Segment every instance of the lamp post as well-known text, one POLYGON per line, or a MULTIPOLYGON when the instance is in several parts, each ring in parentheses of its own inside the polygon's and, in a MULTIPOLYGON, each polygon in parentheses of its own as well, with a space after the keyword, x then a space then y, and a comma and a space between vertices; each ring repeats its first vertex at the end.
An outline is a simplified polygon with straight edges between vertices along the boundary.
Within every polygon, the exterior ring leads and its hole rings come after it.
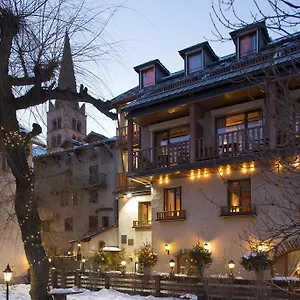
POLYGON ((9 298, 9 282, 11 281, 12 275, 12 271, 9 265, 10 264, 7 264, 6 269, 3 271, 4 275, 4 279, 6 283, 6 300, 10 299, 9 298))
POLYGON ((81 267, 82 271, 84 271, 84 268, 86 260, 84 257, 81 259, 82 265, 81 267))
POLYGON ((174 259, 171 259, 169 262, 169 263, 171 270, 170 275, 171 277, 175 275, 174 269, 175 265, 175 263, 174 259))
POLYGON ((166 243, 165 246, 165 250, 166 254, 168 254, 169 256, 170 251, 170 247, 168 243, 166 243))
POLYGON ((234 278, 233 271, 233 270, 235 266, 235 264, 233 260, 231 260, 228 262, 228 266, 230 270, 230 277, 233 278, 234 278))

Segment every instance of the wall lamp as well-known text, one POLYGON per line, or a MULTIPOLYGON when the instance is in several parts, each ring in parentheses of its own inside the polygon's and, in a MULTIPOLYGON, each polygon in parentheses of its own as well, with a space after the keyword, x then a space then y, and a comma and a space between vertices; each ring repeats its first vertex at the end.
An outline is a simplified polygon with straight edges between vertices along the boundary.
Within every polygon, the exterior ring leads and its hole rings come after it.
POLYGON ((165 250, 166 254, 168 254, 169 256, 170 252, 170 247, 168 243, 166 243, 165 246, 165 250))

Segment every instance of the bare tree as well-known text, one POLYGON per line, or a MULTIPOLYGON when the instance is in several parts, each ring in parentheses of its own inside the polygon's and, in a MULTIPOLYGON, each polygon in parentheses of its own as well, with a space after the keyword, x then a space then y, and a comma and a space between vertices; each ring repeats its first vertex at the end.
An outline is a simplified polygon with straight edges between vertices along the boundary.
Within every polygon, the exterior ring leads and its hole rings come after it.
POLYGON ((17 111, 41 104, 52 99, 71 101, 80 101, 93 104, 96 108, 110 118, 115 119, 115 114, 110 112, 111 107, 106 103, 89 95, 86 89, 82 85, 78 93, 68 90, 61 90, 56 87, 55 77, 59 62, 65 30, 75 37, 80 33, 82 38, 86 36, 94 36, 89 41, 83 40, 84 45, 78 46, 78 53, 86 57, 95 57, 108 50, 112 47, 106 45, 106 50, 98 46, 104 30, 117 8, 105 7, 95 7, 87 1, 78 2, 58 0, 1 0, 0 7, 0 115, 1 140, 3 139, 9 166, 15 179, 16 187, 16 195, 14 199, 14 205, 24 244, 26 256, 30 266, 31 288, 30 294, 32 299, 49 299, 47 291, 49 263, 41 239, 41 223, 36 200, 33 196, 34 184, 34 174, 27 162, 30 140, 41 133, 41 127, 37 124, 33 124, 32 130, 27 134, 21 132, 16 115, 17 111), (106 16, 106 20, 99 21, 100 14, 106 16), (93 26, 96 22, 98 27, 93 26))

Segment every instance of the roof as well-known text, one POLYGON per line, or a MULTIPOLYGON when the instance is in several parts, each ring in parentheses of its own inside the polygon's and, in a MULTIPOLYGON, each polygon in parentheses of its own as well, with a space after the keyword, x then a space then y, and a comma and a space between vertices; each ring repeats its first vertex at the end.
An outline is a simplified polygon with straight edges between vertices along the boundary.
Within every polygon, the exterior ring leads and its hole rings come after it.
POLYGON ((161 63, 159 59, 154 59, 156 60, 152 60, 139 65, 135 67, 134 68, 134 69, 138 74, 140 70, 143 69, 148 68, 146 67, 154 65, 161 69, 161 71, 167 75, 171 74, 170 73, 168 69, 161 63))
MULTIPOLYGON (((132 89, 130 95, 132 100, 121 109, 121 111, 129 112, 178 97, 187 95, 192 91, 194 92, 221 85, 231 80, 239 78, 247 74, 259 72, 273 64, 280 65, 289 63, 300 55, 300 48, 299 44, 300 34, 296 36, 290 36, 285 39, 280 38, 277 42, 273 40, 268 48, 255 55, 240 59, 236 59, 236 54, 231 54, 221 58, 208 68, 185 76, 183 72, 176 72, 175 76, 170 75, 162 79, 160 83, 146 90, 139 90, 134 96, 132 89)), ((124 92, 119 99, 127 95, 124 92)), ((148 113, 144 109, 143 114, 148 113)))
POLYGON ((199 43, 184 49, 178 51, 181 57, 184 58, 187 52, 188 53, 198 49, 204 48, 208 50, 214 58, 216 61, 218 58, 218 57, 213 50, 210 45, 206 40, 205 42, 199 43))

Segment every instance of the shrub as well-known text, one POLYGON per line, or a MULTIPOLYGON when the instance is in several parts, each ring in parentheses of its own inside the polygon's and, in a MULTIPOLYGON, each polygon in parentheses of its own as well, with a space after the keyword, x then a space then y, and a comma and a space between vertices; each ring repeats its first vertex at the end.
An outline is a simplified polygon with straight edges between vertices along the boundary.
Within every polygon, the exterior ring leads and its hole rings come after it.
POLYGON ((139 252, 137 253, 138 257, 138 260, 140 267, 150 266, 151 267, 156 265, 158 261, 158 255, 153 250, 150 243, 144 243, 140 248, 139 252))
POLYGON ((93 259, 98 265, 102 265, 105 266, 110 264, 110 261, 109 256, 105 251, 101 250, 100 250, 96 252, 95 253, 93 259))
POLYGON ((198 268, 202 268, 206 267, 212 263, 211 252, 208 251, 201 246, 200 243, 198 243, 194 245, 193 248, 188 250, 187 254, 187 262, 190 266, 198 268))
POLYGON ((253 252, 245 254, 244 254, 241 259, 240 265, 241 264, 245 270, 249 271, 253 271, 268 270, 271 265, 271 259, 269 259, 268 254, 267 252, 253 252))

